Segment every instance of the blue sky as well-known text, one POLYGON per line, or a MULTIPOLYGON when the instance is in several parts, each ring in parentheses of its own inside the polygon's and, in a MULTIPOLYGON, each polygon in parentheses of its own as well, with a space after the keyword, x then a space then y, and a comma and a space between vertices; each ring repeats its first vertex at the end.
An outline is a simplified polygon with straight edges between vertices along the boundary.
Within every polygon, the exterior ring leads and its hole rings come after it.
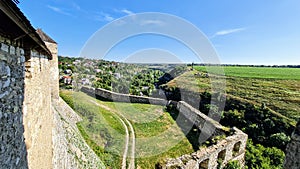
MULTIPOLYGON (((59 54, 66 56, 78 56, 85 43, 95 32, 107 24, 121 17, 144 12, 159 12, 174 15, 182 18, 193 24, 205 34, 210 42, 215 48, 222 64, 264 64, 269 65, 300 64, 300 0, 249 0, 245 1, 235 0, 228 0, 224 1, 216 0, 205 1, 189 0, 184 1, 180 0, 170 0, 158 1, 142 0, 138 1, 128 0, 91 0, 87 1, 71 0, 48 0, 30 1, 22 0, 18 6, 31 22, 34 27, 40 28, 58 42, 59 46, 59 54)), ((143 50, 159 48, 162 52, 177 55, 182 62, 199 62, 187 48, 175 40, 167 37, 146 35, 142 36, 132 37, 114 47, 104 59, 115 60, 124 60, 124 58, 140 53, 146 54, 143 50)))

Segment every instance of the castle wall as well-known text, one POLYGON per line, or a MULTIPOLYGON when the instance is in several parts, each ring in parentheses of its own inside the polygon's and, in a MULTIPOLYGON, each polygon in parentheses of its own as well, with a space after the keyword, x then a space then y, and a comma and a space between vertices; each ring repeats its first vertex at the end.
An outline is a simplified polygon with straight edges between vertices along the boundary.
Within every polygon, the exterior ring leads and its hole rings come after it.
POLYGON ((53 152, 54 156, 53 161, 53 169, 63 169, 61 168, 68 169, 66 168, 73 169, 98 169, 105 168, 104 164, 101 161, 91 148, 88 146, 77 127, 76 123, 82 120, 81 119, 74 110, 70 107, 60 98, 59 101, 54 103, 54 108, 53 106, 54 114, 54 120, 55 126, 53 130, 53 138, 54 148, 53 152))
POLYGON ((233 135, 229 136, 224 139, 220 140, 217 144, 207 147, 200 148, 199 150, 191 154, 187 154, 175 159, 169 159, 165 164, 161 164, 160 168, 164 169, 179 168, 195 168, 212 169, 223 168, 229 161, 236 160, 243 166, 245 162, 244 159, 246 149, 247 135, 238 129, 233 127, 234 133, 233 135))
POLYGON ((179 114, 185 117, 185 118, 191 122, 201 131, 204 136, 208 136, 201 139, 205 139, 201 141, 204 141, 208 139, 209 137, 217 135, 221 135, 225 134, 224 131, 224 127, 220 124, 199 111, 199 110, 193 107, 187 103, 183 101, 179 101, 176 106, 177 110, 181 113, 179 114))
POLYGON ((146 97, 141 96, 137 96, 126 94, 117 93, 107 90, 99 88, 97 89, 86 87, 82 87, 81 90, 94 96, 96 95, 97 96, 107 100, 118 102, 137 103, 151 104, 158 105, 166 106, 168 104, 168 100, 158 98, 146 97))
POLYGON ((54 43, 45 42, 45 43, 47 47, 50 51, 52 54, 52 60, 49 60, 50 68, 50 75, 49 75, 50 77, 51 97, 53 101, 58 101, 59 99, 59 78, 58 61, 58 52, 57 45, 58 44, 54 43))
POLYGON ((51 66, 47 57, 40 53, 32 50, 25 52, 26 57, 25 68, 25 97, 23 105, 23 109, 24 117, 23 115, 25 132, 24 131, 25 140, 28 156, 28 160, 29 168, 52 168, 53 148, 52 138, 53 118, 53 113, 51 107, 51 89, 50 66, 51 66))
POLYGON ((6 39, 0 36, 0 162, 1 168, 28 168, 27 159, 27 155, 25 143, 23 134, 24 130, 23 121, 23 115, 22 111, 24 95, 24 50, 20 48, 15 44, 11 43, 6 39))
MULTIPOLYGON (((208 147, 202 148, 196 152, 189 154, 184 155, 178 158, 168 160, 165 164, 160 164, 160 168, 166 169, 177 168, 198 168, 215 169, 219 167, 224 167, 228 162, 232 160, 237 160, 243 167, 244 163, 244 159, 246 148, 246 143, 249 136, 236 128, 232 128, 233 134, 232 134, 224 139, 219 140, 217 144, 208 147)), ((82 87, 81 90, 86 93, 95 97, 99 97, 105 99, 118 102, 140 103, 161 105, 165 106, 171 104, 176 107, 179 112, 179 114, 176 121, 184 120, 182 121, 188 120, 198 128, 199 132, 201 132, 199 140, 201 143, 209 139, 214 136, 223 135, 228 133, 222 125, 210 118, 184 101, 175 102, 157 98, 146 97, 123 94, 113 92, 103 89, 96 89, 88 87, 82 87)))

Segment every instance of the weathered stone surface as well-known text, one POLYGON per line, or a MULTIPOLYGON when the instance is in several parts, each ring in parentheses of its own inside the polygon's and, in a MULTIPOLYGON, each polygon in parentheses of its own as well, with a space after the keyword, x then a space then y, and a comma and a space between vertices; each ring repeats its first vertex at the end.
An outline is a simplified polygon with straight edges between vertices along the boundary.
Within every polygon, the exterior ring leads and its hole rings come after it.
POLYGON ((235 133, 233 135, 221 140, 215 145, 205 148, 201 148, 196 152, 195 152, 190 155, 184 155, 180 157, 175 159, 171 159, 166 162, 166 164, 161 164, 163 169, 170 169, 175 167, 180 168, 197 168, 201 167, 211 169, 216 169, 220 165, 221 169, 231 160, 237 160, 240 164, 244 165, 244 159, 247 139, 247 135, 242 132, 236 128, 234 128, 235 133), (222 160, 222 164, 218 164, 218 160, 222 160), (238 146, 238 150, 237 148, 236 144, 238 146))
POLYGON ((22 64, 19 65, 15 64, 17 62, 17 58, 14 54, 14 47, 10 47, 11 51, 11 55, 9 52, 9 46, 1 42, 0 57, 0 117, 0 168, 28 168, 27 159, 27 153, 23 136, 24 128, 22 122, 22 111, 23 97, 17 97, 16 92, 20 95, 24 95, 24 77, 22 71, 22 64), (15 83, 16 80, 19 83, 15 83))
POLYGON ((9 51, 9 46, 7 44, 3 43, 1 43, 1 50, 8 53, 9 51))
MULTIPOLYGON (((52 44, 46 45, 52 50, 53 60, 49 60, 48 57, 41 54, 37 51, 32 51, 25 52, 30 55, 25 57, 28 59, 25 62, 24 50, 17 46, 7 45, 8 41, 7 39, 0 37, 0 131, 0 168, 12 168, 25 169, 30 168, 35 169, 70 168, 104 168, 103 164, 95 154, 86 144, 84 140, 81 136, 75 124, 79 119, 74 112, 70 113, 70 110, 66 112, 59 112, 54 110, 53 106, 59 99, 58 73, 57 58, 57 46, 52 44), (61 119, 62 115, 67 121, 61 119), (5 45, 1 40, 5 41, 5 45)), ((60 104, 63 108, 67 104, 60 104)))
POLYGON ((53 154, 54 152, 53 164, 53 168, 56 169, 66 168, 75 169, 88 168, 95 169, 106 168, 97 156, 85 142, 78 129, 77 128, 76 123, 82 119, 61 99, 54 105, 54 122, 55 124, 53 132, 53 139, 54 147, 53 154))
POLYGON ((295 130, 292 135, 291 140, 291 142, 287 145, 286 154, 286 158, 284 164, 284 168, 287 169, 299 169, 300 167, 300 121, 299 121, 296 126, 295 130))

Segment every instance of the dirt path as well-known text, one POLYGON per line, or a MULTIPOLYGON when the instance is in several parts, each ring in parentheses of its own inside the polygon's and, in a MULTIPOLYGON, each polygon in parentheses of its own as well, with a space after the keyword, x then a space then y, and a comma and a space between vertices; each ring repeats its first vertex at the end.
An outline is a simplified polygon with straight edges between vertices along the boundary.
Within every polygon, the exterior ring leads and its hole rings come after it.
POLYGON ((127 168, 131 169, 134 169, 135 167, 135 135, 134 130, 131 123, 123 116, 122 116, 125 120, 129 127, 131 135, 131 140, 132 142, 131 147, 131 151, 130 158, 129 167, 127 168))
POLYGON ((101 105, 94 101, 95 100, 90 100, 90 101, 98 106, 107 110, 117 115, 117 116, 121 122, 125 130, 126 135, 125 136, 125 144, 124 151, 122 159, 122 169, 126 169, 127 156, 128 152, 129 143, 129 134, 131 137, 131 151, 129 164, 128 169, 134 169, 135 167, 135 133, 131 123, 122 115, 116 112, 110 108, 104 105, 101 105), (130 134, 129 133, 129 131, 130 130, 130 134), (129 127, 129 129, 128 131, 128 128, 129 127), (125 123, 124 121, 125 119, 125 123), (125 124, 127 123, 127 125, 125 124))

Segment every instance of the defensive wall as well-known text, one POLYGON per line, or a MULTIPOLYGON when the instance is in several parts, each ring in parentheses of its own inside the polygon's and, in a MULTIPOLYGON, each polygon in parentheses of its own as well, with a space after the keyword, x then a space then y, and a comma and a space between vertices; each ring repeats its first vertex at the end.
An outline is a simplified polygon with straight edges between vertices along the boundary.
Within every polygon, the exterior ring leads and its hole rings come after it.
POLYGON ((73 168, 105 168, 103 164, 85 142, 77 128, 76 123, 79 119, 76 114, 68 108, 67 104, 59 98, 57 51, 57 43, 53 40, 41 30, 34 29, 30 23, 13 1, 7 0, 0 0, 0 7, 0 104, 0 168, 15 169, 13 168, 24 169, 30 168, 33 169, 73 168))
POLYGON ((6 168, 28 168, 27 157, 27 153, 25 144, 25 140, 23 135, 24 131, 23 120, 23 115, 22 108, 23 110, 24 92, 24 62, 25 64, 24 50, 15 45, 5 42, 5 38, 1 37, 0 50, 0 103, 1 101, 0 110, 0 161, 1 167, 6 168))
POLYGON ((233 160, 237 160, 242 165, 244 165, 244 161, 245 151, 247 139, 247 135, 238 129, 234 128, 230 129, 230 135, 228 129, 199 111, 187 103, 183 101, 177 102, 158 98, 154 98, 141 96, 137 96, 126 94, 122 94, 99 88, 97 89, 89 87, 82 87, 80 90, 94 97, 117 102, 138 103, 152 104, 165 106, 170 105, 175 106, 179 113, 180 119, 184 119, 189 121, 201 132, 200 136, 199 141, 203 142, 215 136, 227 135, 227 137, 218 141, 217 144, 207 147, 203 148, 191 154, 184 155, 178 158, 174 159, 170 159, 163 164, 159 164, 159 168, 167 169, 176 168, 199 168, 214 169, 221 166, 221 168, 225 166, 229 161, 233 160))

